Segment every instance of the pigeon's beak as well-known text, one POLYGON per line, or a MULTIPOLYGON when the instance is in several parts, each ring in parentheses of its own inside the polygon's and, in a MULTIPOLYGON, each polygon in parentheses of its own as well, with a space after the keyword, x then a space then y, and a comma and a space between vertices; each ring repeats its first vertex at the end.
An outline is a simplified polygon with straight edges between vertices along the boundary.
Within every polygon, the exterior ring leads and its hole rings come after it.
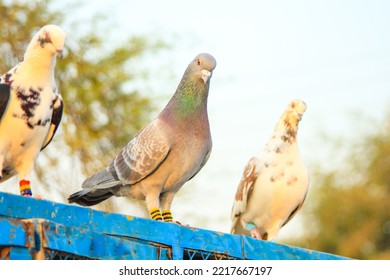
POLYGON ((61 60, 63 57, 63 49, 59 49, 61 50, 57 50, 57 58, 58 56, 61 60))
POLYGON ((300 111, 302 112, 297 112, 299 122, 300 120, 301 122, 304 112, 305 111, 300 111))
POLYGON ((206 84, 209 79, 211 78, 211 74, 213 74, 209 71, 204 69, 202 70, 201 71, 201 77, 205 84, 206 84))

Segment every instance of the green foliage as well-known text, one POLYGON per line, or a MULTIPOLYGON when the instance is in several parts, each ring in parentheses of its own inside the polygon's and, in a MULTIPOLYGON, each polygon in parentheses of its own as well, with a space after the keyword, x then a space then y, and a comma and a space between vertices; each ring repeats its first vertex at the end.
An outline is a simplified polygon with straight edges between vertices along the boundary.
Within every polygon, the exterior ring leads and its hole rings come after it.
MULTIPOLYGON (((65 25, 67 36, 65 55, 63 59, 57 61, 55 77, 64 101, 64 113, 60 128, 49 147, 40 156, 39 161, 50 166, 50 172, 58 171, 57 178, 61 177, 61 172, 64 156, 79 161, 83 174, 89 175, 108 164, 113 157, 135 134, 149 119, 149 115, 153 108, 150 99, 141 95, 138 91, 129 87, 130 83, 145 77, 138 63, 135 71, 129 63, 137 63, 144 54, 151 53, 162 48, 162 44, 158 42, 153 42, 143 37, 122 37, 123 40, 118 47, 110 38, 111 34, 109 25, 105 24, 103 16, 96 16, 91 20, 77 21, 65 24, 66 15, 72 15, 70 7, 60 10, 52 9, 54 1, 49 0, 37 1, 8 1, 0 0, 0 55, 1 59, 0 70, 3 74, 21 60, 26 47, 34 33, 41 27, 47 24, 65 25)), ((39 165, 36 169, 39 177, 47 182, 47 167, 44 173, 39 165)))
POLYGON ((0 0, 0 56, 1 60, 0 67, 0 73, 3 73, 7 71, 19 61, 23 58, 24 51, 34 32, 38 31, 40 27, 49 23, 53 23, 57 24, 62 21, 62 16, 58 13, 50 13, 46 10, 50 0, 38 1, 8 1, 0 0))
MULTIPOLYGON (((296 245, 359 259, 390 259, 390 128, 390 117, 384 123, 388 125, 378 124, 374 133, 355 132, 362 137, 355 142, 338 149, 347 148, 347 154, 343 166, 336 170, 325 172, 318 169, 312 185, 310 199, 304 209, 305 217, 305 237, 296 245)), ((339 153, 335 149, 335 154, 339 153)))
POLYGON ((97 60, 95 56, 88 60, 88 55, 91 51, 98 50, 103 44, 102 39, 96 35, 89 33, 90 35, 79 38, 77 51, 70 49, 65 59, 58 63, 57 73, 60 88, 64 98, 66 119, 62 127, 64 132, 62 136, 66 145, 71 148, 71 152, 75 155, 84 163, 83 167, 86 174, 90 174, 110 162, 119 147, 123 147, 146 122, 151 110, 149 99, 141 96, 138 91, 127 90, 124 85, 135 77, 137 73, 132 73, 125 62, 142 54, 146 47, 146 41, 139 38, 130 39, 123 47, 117 47, 97 60))

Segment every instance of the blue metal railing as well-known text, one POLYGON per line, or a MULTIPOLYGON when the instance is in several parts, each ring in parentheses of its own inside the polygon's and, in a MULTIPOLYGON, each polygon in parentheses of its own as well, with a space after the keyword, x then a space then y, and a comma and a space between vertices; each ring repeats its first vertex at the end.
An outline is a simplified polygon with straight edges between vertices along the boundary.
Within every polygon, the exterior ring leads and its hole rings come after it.
POLYGON ((276 243, 258 240, 248 237, 183 226, 124 215, 93 210, 89 208, 54 202, 0 192, 0 259, 132 259, 136 260, 201 259, 266 259, 270 260, 281 259, 319 259, 325 260, 347 259, 344 257, 330 254, 276 243))

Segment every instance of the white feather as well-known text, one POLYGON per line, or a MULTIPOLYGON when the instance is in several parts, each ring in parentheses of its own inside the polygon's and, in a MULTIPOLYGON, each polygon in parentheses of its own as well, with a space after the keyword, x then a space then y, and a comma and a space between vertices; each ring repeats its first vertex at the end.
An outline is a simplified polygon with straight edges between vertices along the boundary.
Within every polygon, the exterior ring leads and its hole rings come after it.
POLYGON ((3 113, 0 125, 0 170, 2 177, 0 183, 17 174, 19 175, 19 180, 28 180, 35 161, 42 147, 49 142, 56 128, 51 125, 53 109, 59 107, 62 100, 55 83, 54 76, 54 69, 56 61, 56 55, 63 51, 65 39, 65 34, 63 30, 57 26, 51 25, 47 25, 40 29, 32 39, 26 50, 23 61, 18 64, 13 68, 1 77, 1 82, 10 85, 10 97, 7 107, 3 113))
POLYGON ((260 234, 268 239, 273 239, 277 234, 282 226, 288 222, 295 214, 299 209, 303 203, 307 193, 309 184, 309 179, 307 170, 300 156, 296 139, 297 127, 303 113, 306 109, 306 104, 298 100, 294 100, 289 105, 279 120, 271 137, 263 150, 262 159, 257 161, 258 169, 257 177, 253 181, 253 188, 249 194, 244 195, 244 201, 235 201, 233 208, 233 213, 232 233, 251 235, 245 228, 248 223, 255 224, 260 234))

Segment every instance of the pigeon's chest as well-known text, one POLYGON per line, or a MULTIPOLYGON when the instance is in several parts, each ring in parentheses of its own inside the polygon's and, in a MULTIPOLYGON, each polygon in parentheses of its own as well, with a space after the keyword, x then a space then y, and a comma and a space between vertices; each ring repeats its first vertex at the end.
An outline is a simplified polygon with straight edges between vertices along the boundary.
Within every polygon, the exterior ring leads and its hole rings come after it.
POLYGON ((211 142, 211 138, 205 138, 182 136, 183 138, 173 146, 171 151, 166 162, 167 164, 166 169, 167 178, 166 183, 164 189, 176 186, 186 182, 196 174, 200 170, 207 160, 211 151, 212 146, 211 142))
POLYGON ((300 157, 297 151, 290 151, 289 153, 279 154, 277 153, 266 155, 263 162, 260 173, 253 190, 249 207, 254 208, 252 213, 268 213, 268 215, 283 215, 290 211, 290 207, 293 207, 303 199, 307 191, 309 182, 308 174, 307 170, 300 157), (279 209, 286 207, 286 211, 279 209))
POLYGON ((45 139, 50 125, 53 108, 53 102, 56 98, 54 93, 48 88, 31 87, 23 91, 13 83, 11 90, 10 102, 6 112, 1 121, 0 129, 1 147, 7 151, 7 157, 14 158, 26 153, 26 150, 30 152, 40 150, 45 139))
POLYGON ((297 179, 297 177, 303 178, 307 178, 307 172, 304 164, 297 150, 292 148, 282 153, 279 153, 274 151, 270 153, 265 153, 264 158, 263 164, 260 176, 263 182, 272 185, 276 183, 283 185, 292 185, 297 179))
POLYGON ((11 100, 10 109, 8 114, 11 114, 11 117, 17 119, 24 121, 29 128, 33 128, 37 126, 42 127, 48 127, 50 124, 53 108, 54 104, 58 97, 51 87, 41 87, 30 87, 26 89, 17 88, 12 90, 12 95, 11 100))

